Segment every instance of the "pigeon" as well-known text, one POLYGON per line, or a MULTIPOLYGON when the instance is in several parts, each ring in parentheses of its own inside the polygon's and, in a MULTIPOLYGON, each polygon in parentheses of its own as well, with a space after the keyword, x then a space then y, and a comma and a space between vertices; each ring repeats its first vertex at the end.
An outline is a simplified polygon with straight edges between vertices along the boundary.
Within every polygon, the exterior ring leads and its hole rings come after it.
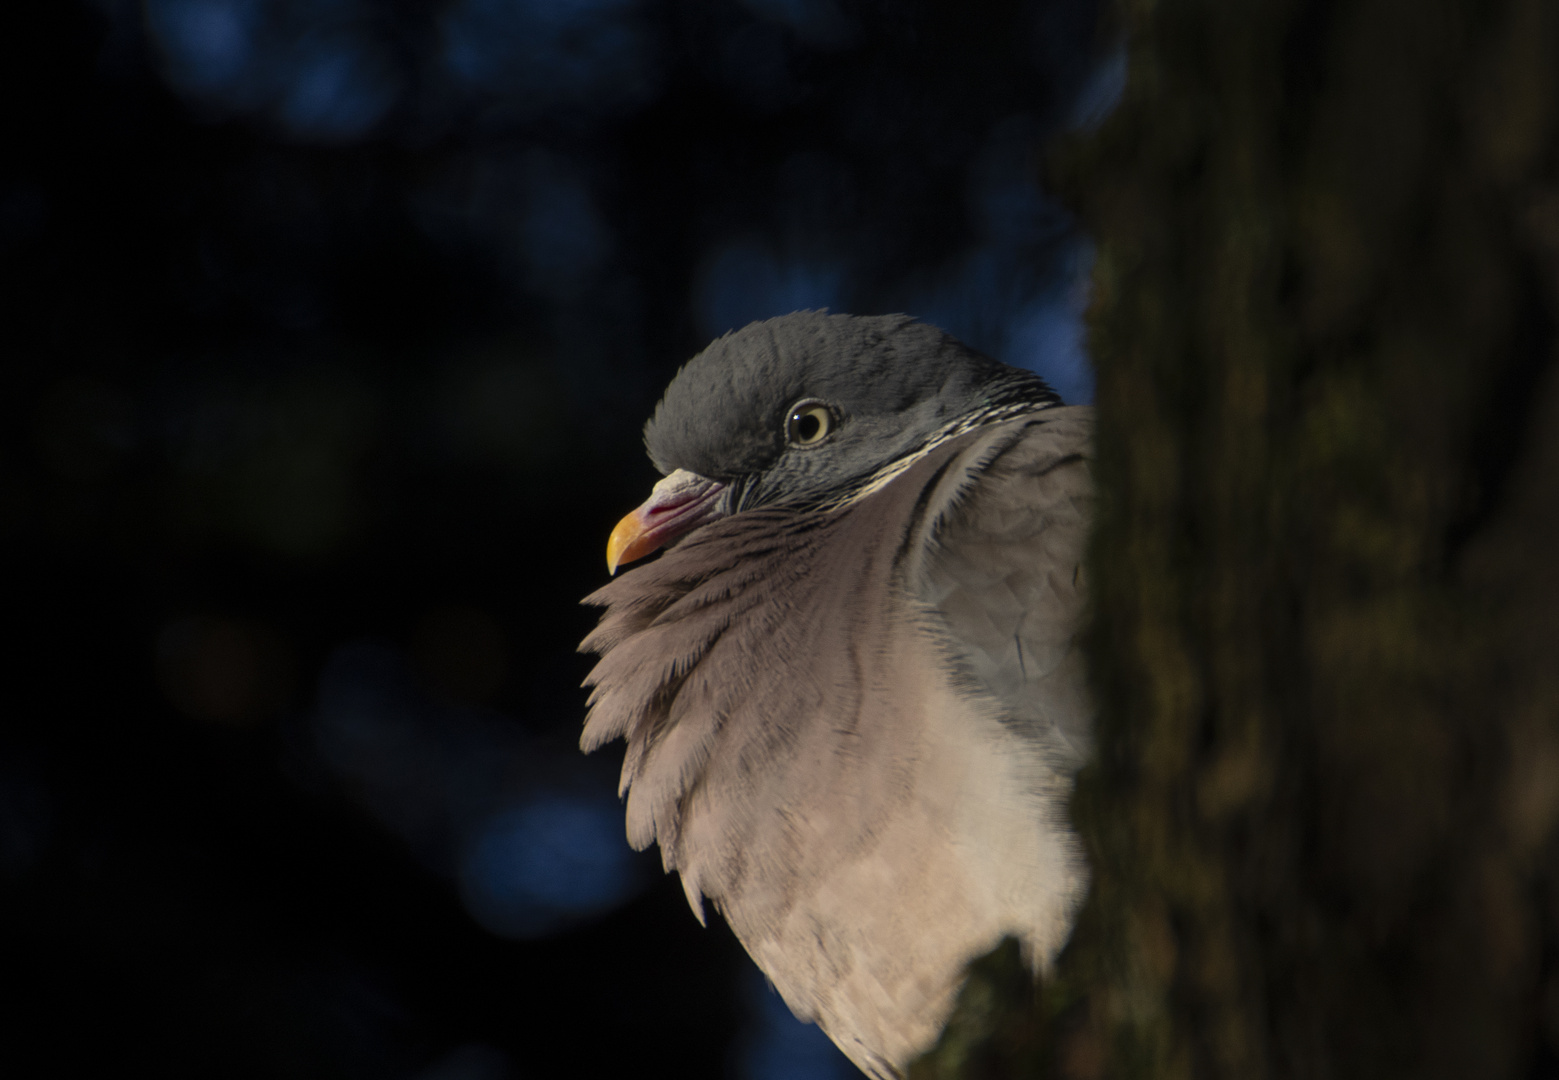
POLYGON ((1090 756, 1093 711, 1079 638, 1086 614, 1084 556, 1093 509, 1091 408, 1066 405, 1037 375, 989 359, 937 328, 905 315, 863 317, 807 311, 752 324, 713 342, 677 373, 644 430, 649 457, 664 477, 609 537, 608 569, 661 552, 585 599, 605 611, 580 650, 598 654, 581 745, 586 752, 625 738, 621 783, 629 841, 640 850, 658 841, 666 871, 677 871, 698 920, 711 902, 796 1015, 817 1023, 866 1075, 890 1080, 937 1042, 973 959, 1013 936, 1033 969, 1044 972, 1065 943, 1088 884, 1088 865, 1066 812, 1074 775, 1090 756))

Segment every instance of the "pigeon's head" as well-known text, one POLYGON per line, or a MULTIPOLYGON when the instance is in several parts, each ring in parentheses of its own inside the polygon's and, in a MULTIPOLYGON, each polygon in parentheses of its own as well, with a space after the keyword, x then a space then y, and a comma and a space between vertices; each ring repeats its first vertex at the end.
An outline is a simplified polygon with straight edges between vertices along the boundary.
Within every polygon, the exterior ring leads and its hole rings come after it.
POLYGON ((1057 403, 1060 399, 1036 376, 985 357, 938 329, 903 315, 860 317, 808 311, 755 323, 722 337, 688 362, 671 382, 644 433, 651 460, 666 476, 647 503, 621 521, 609 545, 609 567, 641 557, 714 517, 767 505, 819 509, 841 506, 941 440, 996 418, 1057 403))

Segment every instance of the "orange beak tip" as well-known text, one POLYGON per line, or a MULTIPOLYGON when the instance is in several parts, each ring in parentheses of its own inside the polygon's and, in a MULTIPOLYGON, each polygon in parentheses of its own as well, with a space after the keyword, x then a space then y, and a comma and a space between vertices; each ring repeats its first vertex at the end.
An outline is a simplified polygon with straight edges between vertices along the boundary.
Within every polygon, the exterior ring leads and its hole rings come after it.
POLYGON ((643 522, 638 512, 634 511, 622 518, 613 530, 608 541, 606 555, 609 575, 614 576, 617 568, 625 562, 633 561, 648 552, 634 552, 636 542, 640 541, 645 531, 643 522))

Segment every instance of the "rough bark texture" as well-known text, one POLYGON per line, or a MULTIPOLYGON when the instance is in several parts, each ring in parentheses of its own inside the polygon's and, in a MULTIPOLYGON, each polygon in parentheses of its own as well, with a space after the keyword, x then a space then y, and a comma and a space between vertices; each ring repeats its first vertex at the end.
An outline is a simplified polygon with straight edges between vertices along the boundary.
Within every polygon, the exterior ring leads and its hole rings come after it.
POLYGON ((1310 4, 1143 0, 1129 5, 1130 74, 1124 101, 1101 131, 1062 151, 1055 173, 1099 241, 1090 345, 1098 366, 1099 470, 1105 507, 1094 545, 1094 672, 1102 703, 1100 754, 1073 803, 1096 869, 1095 891, 1053 981, 1033 988, 1011 948, 980 962, 943 1044, 915 1068, 919 1077, 1527 1077, 1559 1075, 1559 610, 1559 5, 1550 0, 1354 0, 1310 4))

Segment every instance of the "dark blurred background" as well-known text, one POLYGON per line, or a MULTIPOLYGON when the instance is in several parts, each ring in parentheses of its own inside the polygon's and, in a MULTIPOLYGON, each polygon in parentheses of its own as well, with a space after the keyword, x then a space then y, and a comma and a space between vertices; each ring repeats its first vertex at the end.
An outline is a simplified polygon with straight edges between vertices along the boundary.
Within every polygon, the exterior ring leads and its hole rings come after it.
POLYGON ((629 852, 615 792, 618 751, 578 755, 588 661, 573 651, 594 617, 576 601, 604 581, 604 536, 654 481, 638 431, 675 367, 724 330, 801 307, 920 314, 995 356, 1042 372, 1073 402, 1092 398, 1080 329, 1092 248, 1038 181, 1047 139, 1097 123, 1119 94, 1125 64, 1091 0, 957 2, 527 0, 43 0, 0 7, 0 537, 6 641, 0 699, 0 977, 13 1003, 0 1017, 0 1076, 412 1077, 459 1080, 642 1073, 777 1080, 852 1073, 824 1038, 791 1018, 722 926, 700 929, 654 855, 629 852))

